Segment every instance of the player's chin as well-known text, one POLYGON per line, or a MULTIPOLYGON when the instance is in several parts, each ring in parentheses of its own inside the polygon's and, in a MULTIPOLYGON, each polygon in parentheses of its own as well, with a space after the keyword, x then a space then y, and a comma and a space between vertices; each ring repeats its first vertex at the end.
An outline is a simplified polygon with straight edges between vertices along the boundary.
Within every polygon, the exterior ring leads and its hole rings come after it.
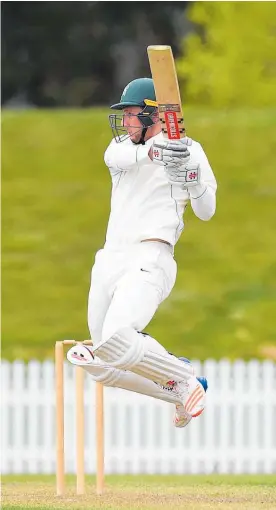
POLYGON ((133 143, 138 143, 140 139, 141 135, 140 131, 139 133, 136 132, 132 134, 129 134, 130 138, 133 143))

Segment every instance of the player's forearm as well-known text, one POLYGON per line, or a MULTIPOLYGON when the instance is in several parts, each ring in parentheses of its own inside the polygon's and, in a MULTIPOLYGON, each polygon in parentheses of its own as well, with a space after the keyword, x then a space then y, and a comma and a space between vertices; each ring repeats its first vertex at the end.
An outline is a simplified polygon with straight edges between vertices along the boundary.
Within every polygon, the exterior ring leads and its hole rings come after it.
POLYGON ((216 207, 216 190, 208 184, 203 182, 197 186, 190 188, 189 192, 191 204, 191 206, 196 216, 200 219, 204 221, 210 220, 215 213, 216 207))
POLYGON ((149 157, 149 146, 138 145, 128 146, 124 144, 121 145, 119 144, 114 145, 112 143, 108 148, 106 152, 104 157, 106 165, 110 168, 116 169, 120 171, 128 171, 133 169, 138 165, 146 164, 146 163, 151 161, 149 157))

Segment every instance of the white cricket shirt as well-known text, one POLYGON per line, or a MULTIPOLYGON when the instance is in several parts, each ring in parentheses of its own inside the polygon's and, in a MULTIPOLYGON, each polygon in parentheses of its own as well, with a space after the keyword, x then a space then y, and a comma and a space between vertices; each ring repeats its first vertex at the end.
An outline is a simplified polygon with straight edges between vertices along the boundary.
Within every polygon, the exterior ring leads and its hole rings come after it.
POLYGON ((159 134, 150 139, 143 145, 135 145, 128 139, 118 144, 113 139, 105 152, 104 159, 110 171, 112 182, 111 208, 106 237, 105 247, 122 249, 126 245, 142 241, 143 239, 158 238, 166 241, 174 247, 184 227, 183 216, 184 210, 189 200, 195 214, 202 220, 208 220, 213 216, 216 206, 216 192, 217 184, 213 172, 206 156, 200 144, 194 141, 189 147, 190 157, 189 163, 200 163, 201 169, 201 184, 190 189, 190 193, 178 186, 169 184, 165 176, 164 167, 155 165, 149 157, 148 153, 153 141, 163 139, 163 133, 159 134))

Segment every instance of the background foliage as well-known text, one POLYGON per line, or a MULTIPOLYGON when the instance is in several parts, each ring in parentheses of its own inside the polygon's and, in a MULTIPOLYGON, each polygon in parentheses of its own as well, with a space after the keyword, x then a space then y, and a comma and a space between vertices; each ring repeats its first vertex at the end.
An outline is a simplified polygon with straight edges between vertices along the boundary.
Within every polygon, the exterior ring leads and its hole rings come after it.
POLYGON ((276 20, 276 4, 272 2, 195 2, 188 11, 188 17, 196 26, 196 31, 189 35, 183 41, 183 56, 178 59, 178 77, 183 80, 182 93, 183 97, 190 102, 211 105, 216 107, 249 106, 259 106, 276 105, 276 71, 275 48, 276 20))
POLYGON ((186 2, 120 2, 56 1, 26 2, 2 2, 2 100, 6 105, 12 100, 17 104, 27 104, 46 107, 67 106, 83 106, 115 102, 126 83, 140 75, 148 76, 150 72, 146 54, 146 47, 150 44, 161 44, 165 41, 172 46, 177 55, 181 37, 186 25, 184 17, 186 2))

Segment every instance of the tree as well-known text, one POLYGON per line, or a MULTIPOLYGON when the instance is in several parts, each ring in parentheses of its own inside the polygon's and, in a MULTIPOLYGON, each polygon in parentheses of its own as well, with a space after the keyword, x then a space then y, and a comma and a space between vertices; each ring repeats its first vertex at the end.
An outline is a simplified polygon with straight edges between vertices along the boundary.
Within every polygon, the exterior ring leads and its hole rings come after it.
POLYGON ((276 74, 275 51, 276 15, 276 6, 274 2, 197 2, 192 5, 187 14, 188 18, 196 25, 197 33, 191 34, 182 43, 183 55, 178 61, 178 71, 182 89, 184 88, 183 96, 191 102, 208 104, 214 106, 231 106, 240 105, 261 106, 276 104, 276 74))
POLYGON ((31 103, 37 106, 84 106, 94 104, 105 104, 117 100, 124 84, 137 76, 150 75, 145 48, 149 44, 171 44, 177 55, 181 39, 176 22, 182 15, 187 5, 185 2, 98 2, 82 1, 30 2, 2 2, 2 99, 4 103, 10 99, 21 94, 31 103))

